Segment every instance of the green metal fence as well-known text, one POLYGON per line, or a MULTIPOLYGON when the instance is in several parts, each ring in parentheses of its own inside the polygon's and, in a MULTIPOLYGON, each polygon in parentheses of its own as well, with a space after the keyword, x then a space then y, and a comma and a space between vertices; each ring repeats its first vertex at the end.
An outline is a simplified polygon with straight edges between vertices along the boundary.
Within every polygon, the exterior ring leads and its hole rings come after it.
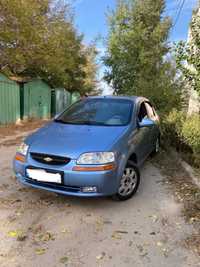
POLYGON ((12 81, 2 74, 0 74, 0 125, 5 124, 14 123, 20 120, 20 90, 19 86, 16 82, 12 81))
POLYGON ((5 124, 14 123, 21 119, 29 119, 33 118, 44 119, 48 119, 58 114, 64 110, 69 106, 80 99, 80 95, 78 92, 70 93, 66 90, 62 88, 53 89, 46 83, 40 79, 34 79, 29 82, 23 83, 18 83, 9 79, 4 75, 0 73, 0 125, 5 124))

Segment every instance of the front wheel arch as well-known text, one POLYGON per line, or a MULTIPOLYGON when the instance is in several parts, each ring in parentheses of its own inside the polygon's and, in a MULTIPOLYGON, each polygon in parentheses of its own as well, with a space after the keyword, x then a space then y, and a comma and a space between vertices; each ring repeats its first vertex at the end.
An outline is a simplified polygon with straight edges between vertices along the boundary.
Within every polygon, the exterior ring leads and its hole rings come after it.
MULTIPOLYGON (((140 182, 140 173, 139 169, 136 164, 132 161, 128 160, 124 169, 124 172, 127 167, 135 168, 134 169, 134 170, 137 176, 136 184, 132 192, 129 194, 125 196, 120 195, 118 191, 113 197, 114 200, 124 201, 129 199, 133 197, 133 195, 135 195, 138 189, 140 182)), ((120 181, 121 182, 122 177, 121 175, 120 181)), ((120 187, 120 182, 119 184, 120 187)), ((119 186, 118 189, 119 191, 119 186)))

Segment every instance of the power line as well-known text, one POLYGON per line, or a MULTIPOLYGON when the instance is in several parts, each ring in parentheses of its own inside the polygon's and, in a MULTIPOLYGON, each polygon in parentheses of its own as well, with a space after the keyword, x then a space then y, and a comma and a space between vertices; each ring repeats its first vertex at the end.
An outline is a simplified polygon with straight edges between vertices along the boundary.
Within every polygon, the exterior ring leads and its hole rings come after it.
POLYGON ((182 4, 182 0, 178 0, 176 1, 177 3, 176 11, 173 7, 174 12, 175 10, 174 16, 175 14, 175 18, 177 18, 178 13, 182 4))
POLYGON ((187 0, 183 0, 177 13, 177 15, 175 19, 175 21, 173 25, 173 29, 175 27, 180 17, 182 11, 185 3, 186 1, 187 0))

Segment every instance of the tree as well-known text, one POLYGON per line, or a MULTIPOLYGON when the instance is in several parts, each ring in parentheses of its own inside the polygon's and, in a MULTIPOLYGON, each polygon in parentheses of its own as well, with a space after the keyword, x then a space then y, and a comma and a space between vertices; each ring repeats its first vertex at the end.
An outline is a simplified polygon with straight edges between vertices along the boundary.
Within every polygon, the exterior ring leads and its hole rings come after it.
POLYGON ((190 86, 191 87, 198 92, 198 93, 200 97, 200 19, 199 15, 200 13, 200 9, 195 11, 194 10, 193 17, 190 28, 190 37, 188 41, 189 42, 181 41, 175 45, 175 51, 177 67, 181 72, 182 73, 184 78, 190 86))
POLYGON ((165 0, 119 0, 115 11, 111 12, 108 18, 109 24, 109 35, 107 45, 107 52, 104 61, 108 69, 105 75, 106 81, 112 85, 116 94, 141 95, 148 97, 161 109, 165 109, 175 105, 179 97, 176 88, 176 72, 172 65, 167 59, 169 48, 167 43, 171 22, 168 17, 163 17, 165 6, 165 0))
POLYGON ((97 80, 97 75, 96 75, 99 68, 96 58, 98 54, 96 47, 93 45, 91 45, 87 47, 84 47, 84 53, 86 56, 86 63, 84 67, 83 66, 83 70, 85 74, 84 84, 83 87, 83 91, 85 91, 85 93, 89 93, 93 95, 98 95, 102 93, 102 91, 97 80))
POLYGON ((0 64, 1 70, 10 74, 25 77, 39 77, 45 80, 53 87, 63 87, 71 91, 84 91, 93 89, 85 87, 86 79, 90 79, 94 74, 84 70, 92 58, 88 58, 88 53, 83 47, 82 41, 83 36, 78 34, 74 26, 73 19, 73 15, 70 7, 65 1, 41 0, 0 0, 0 64))

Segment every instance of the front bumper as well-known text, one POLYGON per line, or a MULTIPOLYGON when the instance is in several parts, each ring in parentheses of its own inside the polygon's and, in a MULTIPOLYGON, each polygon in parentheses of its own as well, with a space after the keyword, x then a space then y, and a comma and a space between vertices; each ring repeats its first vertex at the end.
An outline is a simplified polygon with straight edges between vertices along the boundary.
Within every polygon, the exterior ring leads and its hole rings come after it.
POLYGON ((113 195, 117 192, 118 188, 118 183, 117 170, 108 171, 86 172, 80 172, 72 171, 72 168, 77 165, 73 160, 68 164, 64 166, 60 167, 45 165, 47 164, 42 164, 37 162, 32 159, 28 159, 26 163, 24 163, 14 160, 13 164, 13 168, 17 178, 21 183, 27 186, 30 186, 34 188, 41 189, 61 194, 73 196, 86 197, 91 197, 108 196, 113 195), (59 171, 63 172, 63 183, 58 185, 58 184, 38 182, 27 177, 26 172, 27 167, 32 167, 51 170, 54 171, 59 171), (98 191, 89 193, 83 192, 83 187, 96 187, 98 191))

